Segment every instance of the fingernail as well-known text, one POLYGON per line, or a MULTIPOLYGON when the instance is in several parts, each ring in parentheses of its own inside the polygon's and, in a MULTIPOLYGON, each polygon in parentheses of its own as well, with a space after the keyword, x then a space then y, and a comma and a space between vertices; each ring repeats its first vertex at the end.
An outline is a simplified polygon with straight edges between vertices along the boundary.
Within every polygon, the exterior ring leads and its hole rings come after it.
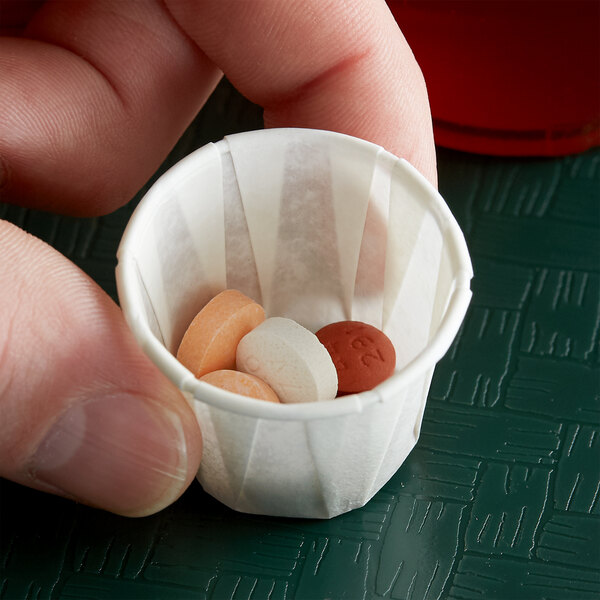
POLYGON ((75 403, 55 422, 34 455, 31 472, 35 478, 84 503, 121 514, 140 516, 155 512, 177 498, 185 485, 187 472, 186 447, 182 424, 178 416, 164 408, 131 395, 115 395, 75 403))

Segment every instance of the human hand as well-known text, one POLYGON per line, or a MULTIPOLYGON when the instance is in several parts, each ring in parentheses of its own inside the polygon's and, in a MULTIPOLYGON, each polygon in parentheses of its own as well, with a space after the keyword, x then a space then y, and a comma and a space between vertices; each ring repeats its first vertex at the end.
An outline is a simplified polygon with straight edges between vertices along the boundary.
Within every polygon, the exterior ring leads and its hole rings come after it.
MULTIPOLYGON (((34 2, 4 1, 0 24, 19 36, 0 38, 0 192, 2 200, 56 212, 86 216, 107 213, 124 204, 154 172, 215 87, 223 72, 246 97, 263 106, 266 127, 296 126, 335 130, 368 139, 409 160, 435 184, 435 159, 429 110, 422 75, 383 0, 305 0, 296 3, 277 0, 141 0, 137 1, 97 0, 34 2)), ((60 254, 14 226, 0 222, 0 476, 124 515, 137 516, 154 513, 178 498, 196 474, 201 455, 201 435, 193 413, 182 396, 137 347, 117 307, 99 287, 60 254)))

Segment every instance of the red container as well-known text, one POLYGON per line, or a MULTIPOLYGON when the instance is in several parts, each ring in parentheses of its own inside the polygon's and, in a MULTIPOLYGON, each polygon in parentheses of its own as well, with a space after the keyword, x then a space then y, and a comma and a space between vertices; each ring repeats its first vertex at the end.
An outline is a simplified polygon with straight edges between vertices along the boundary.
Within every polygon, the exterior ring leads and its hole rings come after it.
POLYGON ((439 145, 472 152, 500 155, 558 155, 579 152, 600 144, 600 2, 596 0, 388 0, 388 4, 423 70, 428 88, 434 121, 436 141, 439 145))

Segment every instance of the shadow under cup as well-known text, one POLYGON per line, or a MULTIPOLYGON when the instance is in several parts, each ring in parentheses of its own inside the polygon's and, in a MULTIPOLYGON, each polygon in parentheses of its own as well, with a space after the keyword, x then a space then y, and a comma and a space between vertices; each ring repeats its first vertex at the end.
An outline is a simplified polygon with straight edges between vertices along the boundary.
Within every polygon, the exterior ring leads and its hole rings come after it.
POLYGON ((434 366, 454 339, 469 303, 472 268, 462 232, 439 194, 412 166, 373 144, 333 132, 299 129, 273 129, 233 135, 193 152, 159 179, 136 208, 118 250, 117 284, 122 309, 135 337, 157 366, 183 391, 195 410, 204 436, 204 453, 198 477, 205 491, 237 511, 275 516, 329 518, 364 505, 393 475, 416 443, 434 366), (394 375, 371 391, 319 403, 275 404, 236 395, 197 380, 174 356, 184 332, 195 315, 214 295, 227 288, 236 288, 263 305, 267 315, 291 318, 313 331, 338 320, 361 320, 382 329, 394 343, 398 359, 394 375))

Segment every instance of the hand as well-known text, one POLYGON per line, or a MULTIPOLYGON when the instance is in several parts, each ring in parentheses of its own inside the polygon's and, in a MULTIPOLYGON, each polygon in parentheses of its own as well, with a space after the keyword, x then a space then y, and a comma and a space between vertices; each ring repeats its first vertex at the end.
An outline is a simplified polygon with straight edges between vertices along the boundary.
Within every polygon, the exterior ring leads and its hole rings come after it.
MULTIPOLYGON (((263 106, 266 127, 296 126, 335 130, 368 139, 409 160, 435 184, 435 157, 427 96, 420 70, 383 0, 302 0, 164 0, 92 0, 36 2, 4 0, 1 23, 15 37, 0 37, 0 193, 3 201, 74 215, 95 215, 109 212, 126 203, 157 168, 208 97, 224 72, 245 97, 263 106)), ((100 288, 56 251, 14 226, 0 222, 0 476, 124 515, 149 515, 174 501, 194 478, 201 456, 201 434, 190 407, 168 380, 149 362, 129 333, 120 312, 100 288)))

